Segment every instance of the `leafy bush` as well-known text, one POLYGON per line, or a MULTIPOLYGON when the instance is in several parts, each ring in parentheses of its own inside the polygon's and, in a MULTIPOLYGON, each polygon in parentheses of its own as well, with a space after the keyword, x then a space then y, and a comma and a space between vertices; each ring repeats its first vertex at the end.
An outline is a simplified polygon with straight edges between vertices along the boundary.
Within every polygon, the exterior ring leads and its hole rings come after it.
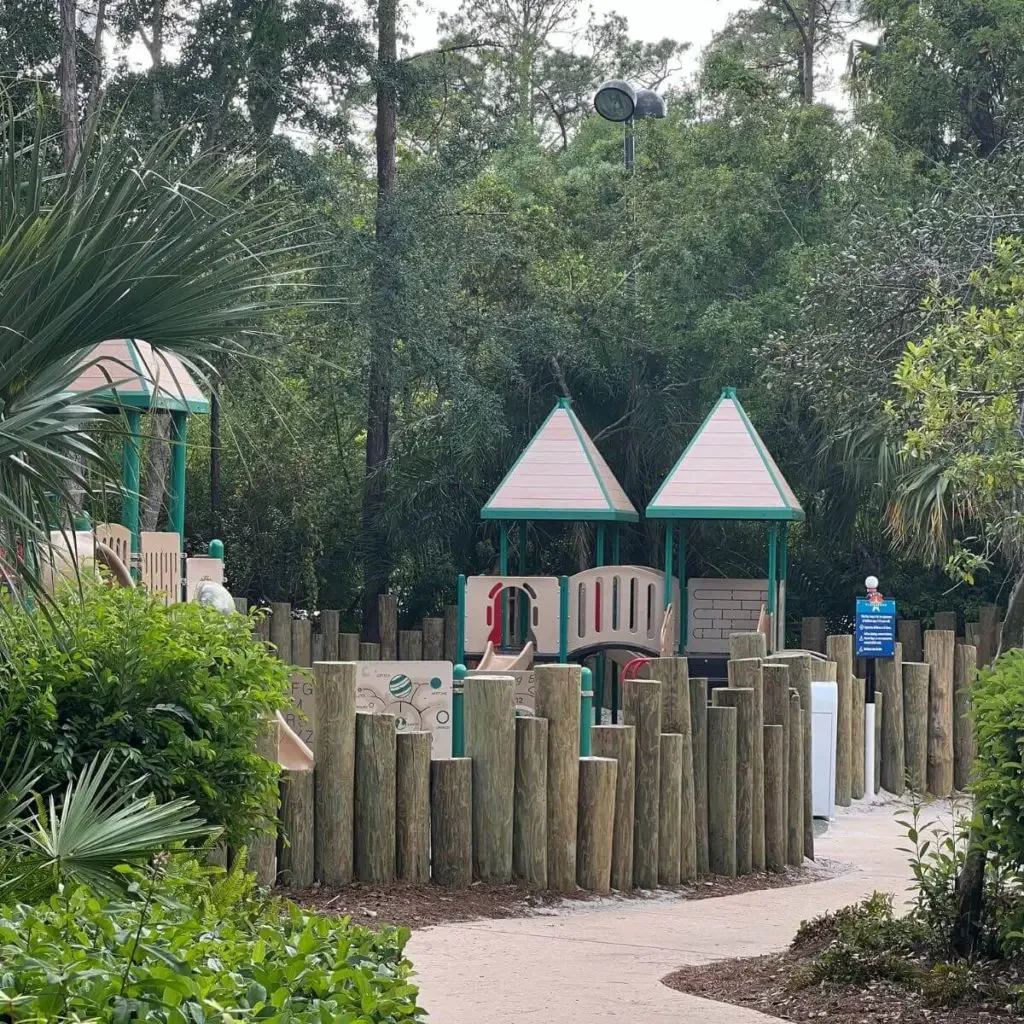
POLYGON ((146 775, 146 787, 162 801, 189 796, 205 821, 224 827, 228 840, 239 844, 265 821, 265 806, 276 790, 277 768, 253 752, 262 717, 288 704, 289 670, 261 644, 252 640, 252 622, 242 615, 227 615, 193 604, 162 605, 141 590, 89 586, 83 593, 64 593, 50 617, 8 604, 0 623, 6 656, 0 663, 0 736, 35 746, 49 755, 41 785, 61 786, 99 752, 115 751, 130 763, 132 776, 146 775))
POLYGON ((20 905, 0 907, 0 1006, 11 1019, 62 1022, 85 1020, 142 1020, 172 1024, 200 1024, 205 1021, 338 1022, 385 1024, 423 1019, 403 950, 410 932, 391 928, 377 934, 344 920, 305 914, 294 906, 263 901, 253 893, 253 881, 238 870, 213 883, 213 871, 190 862, 169 878, 136 876, 129 902, 107 903, 83 886, 39 906, 20 905))
POLYGON ((974 687, 972 698, 977 744, 977 756, 971 788, 988 821, 986 830, 991 848, 997 851, 1006 864, 1019 869, 1024 868, 1024 650, 1015 649, 1006 653, 990 668, 982 671, 974 687))

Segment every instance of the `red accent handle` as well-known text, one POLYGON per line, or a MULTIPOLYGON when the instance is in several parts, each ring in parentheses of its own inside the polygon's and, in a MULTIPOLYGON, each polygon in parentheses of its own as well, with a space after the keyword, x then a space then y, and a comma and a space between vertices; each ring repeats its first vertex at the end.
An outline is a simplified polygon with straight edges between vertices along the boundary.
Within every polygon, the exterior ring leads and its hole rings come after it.
POLYGON ((647 657, 636 657, 629 661, 623 668, 621 675, 621 680, 624 681, 635 678, 638 671, 641 666, 649 663, 654 659, 647 657))

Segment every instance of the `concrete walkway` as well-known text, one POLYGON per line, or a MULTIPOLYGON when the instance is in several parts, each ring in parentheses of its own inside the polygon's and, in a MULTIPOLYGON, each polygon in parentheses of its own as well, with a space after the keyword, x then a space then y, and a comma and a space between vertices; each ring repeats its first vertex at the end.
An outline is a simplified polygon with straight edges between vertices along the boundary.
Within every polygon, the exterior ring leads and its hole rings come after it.
POLYGON ((893 804, 845 811, 816 842, 816 857, 844 865, 838 876, 812 884, 697 901, 660 899, 583 904, 564 916, 488 921, 440 926, 415 933, 408 950, 419 976, 420 1000, 434 1024, 552 1024, 635 1021, 639 1024, 665 1024, 699 1020, 701 1024, 744 1024, 773 1019, 755 1012, 680 994, 661 985, 661 978, 680 966, 763 954, 785 948, 802 920, 859 900, 878 889, 904 896, 908 875, 906 856, 896 850, 903 844, 893 804))

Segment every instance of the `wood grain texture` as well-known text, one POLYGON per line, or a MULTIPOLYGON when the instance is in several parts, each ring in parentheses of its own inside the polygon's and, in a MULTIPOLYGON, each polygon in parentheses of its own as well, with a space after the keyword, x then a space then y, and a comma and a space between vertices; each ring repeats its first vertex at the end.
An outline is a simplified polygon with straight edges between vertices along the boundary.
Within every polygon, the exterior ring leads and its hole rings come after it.
POLYGON ((444 660, 444 620, 440 617, 425 617, 422 621, 422 658, 426 661, 437 661, 444 660))
POLYGON ((925 794, 928 784, 928 716, 929 694, 929 664, 921 662, 903 662, 903 687, 905 750, 905 764, 907 783, 915 793, 925 794))
POLYGON ((627 891, 633 888, 633 856, 636 744, 634 727, 625 725, 594 726, 592 730, 592 747, 594 756, 615 759, 618 764, 616 780, 615 809, 610 883, 612 888, 619 891, 627 891))
POLYGON ((322 638, 322 647, 321 656, 313 660, 340 661, 340 611, 333 609, 326 609, 321 612, 320 619, 320 631, 322 638))
POLYGON ((398 659, 404 661, 423 661, 423 635, 421 630, 400 630, 398 634, 398 659))
POLYGON ((457 659, 458 629, 458 605, 446 605, 444 611, 444 660, 455 663, 457 659))
POLYGON ((853 692, 853 636, 846 634, 829 636, 826 640, 826 653, 828 658, 836 663, 838 699, 837 718, 835 802, 840 807, 850 806, 852 798, 853 692))
POLYGON ((682 821, 681 816, 682 763, 684 746, 682 734, 677 733, 662 733, 660 737, 659 798, 659 836, 658 840, 659 860, 658 876, 660 885, 679 885, 680 877, 682 821))
POLYGON ((431 761, 431 789, 430 793, 432 878, 435 884, 452 888, 466 888, 472 883, 472 765, 468 757, 435 760, 431 761))
POLYGON ((339 656, 338 660, 347 662, 360 660, 360 643, 359 634, 355 633, 341 633, 339 636, 339 656))
POLYGON ((729 660, 738 660, 752 658, 758 658, 763 659, 767 658, 767 642, 764 634, 756 631, 752 632, 732 633, 729 637, 729 660))
POLYGON ((610 891, 617 769, 617 760, 590 756, 579 759, 579 802, 577 848, 577 876, 580 887, 588 891, 606 893, 610 891))
POLYGON ((708 741, 708 805, 709 863, 711 874, 735 876, 737 871, 736 854, 736 795, 737 711, 735 707, 712 706, 707 709, 708 741))
POLYGON ((464 688, 465 755, 472 760, 473 786, 472 817, 474 878, 490 884, 507 884, 512 879, 512 864, 515 752, 514 677, 495 674, 466 677, 464 688))
POLYGON ((358 657, 358 661, 377 661, 381 660, 381 648, 379 643, 366 643, 362 642, 359 644, 358 657))
POLYGON ((782 730, 782 756, 783 770, 781 778, 783 792, 781 802, 785 843, 785 831, 788 827, 788 796, 790 737, 790 724, 789 701, 790 690, 788 665, 779 663, 766 663, 762 670, 763 688, 764 724, 779 726, 782 730))
POLYGON ((576 887, 577 831, 579 779, 579 745, 581 670, 579 666, 565 665, 540 665, 535 672, 536 695, 535 715, 548 720, 547 839, 548 846, 547 863, 548 887, 557 891, 570 892, 576 887))
POLYGON ((316 878, 326 885, 346 885, 352 881, 354 866, 354 806, 356 699, 356 667, 353 663, 321 662, 314 667, 315 680, 314 693, 316 704, 315 729, 314 804, 315 813, 314 856, 316 878))
POLYGON ((764 790, 765 822, 765 845, 766 869, 771 872, 783 872, 787 859, 787 844, 785 802, 788 789, 786 782, 788 767, 784 760, 783 725, 766 725, 762 728, 765 763, 764 790))
POLYGON ((281 780, 281 827, 283 840, 278 863, 278 879, 281 884, 299 889, 309 889, 314 883, 314 771, 308 770, 283 772, 281 780))
POLYGON ((954 788, 962 792, 967 790, 976 753, 975 735, 971 716, 972 691, 977 672, 977 648, 966 644, 958 644, 955 649, 953 681, 954 691, 953 707, 954 767, 954 788))
POLYGON ((354 861, 356 877, 365 884, 389 884, 395 880, 396 826, 396 723, 394 715, 357 713, 355 736, 355 800, 354 861))
POLYGON ((902 645, 903 653, 903 660, 907 662, 921 662, 923 658, 922 624, 919 620, 900 619, 897 623, 897 640, 902 645))
POLYGON ((692 678, 690 683, 691 727, 691 749, 694 784, 694 821, 696 868, 698 876, 706 875, 709 871, 708 858, 707 739, 708 682, 706 678, 692 678))
POLYGON ((397 599, 395 595, 381 593, 378 597, 378 623, 379 633, 377 640, 380 646, 380 660, 389 661, 397 660, 398 654, 397 642, 398 632, 397 599))
POLYGON ((947 797, 953 792, 954 784, 953 757, 953 671, 955 634, 949 630, 924 632, 924 660, 930 665, 928 736, 928 791, 938 797, 947 797))
POLYGON ((396 874, 399 881, 415 884, 427 884, 430 879, 430 769, 432 734, 425 731, 409 731, 396 736, 396 874))
POLYGON ((903 684, 903 645, 897 642, 893 659, 876 659, 876 686, 883 699, 882 710, 881 786, 887 791, 896 795, 902 795, 906 785, 903 684))
POLYGON ((515 719, 516 745, 513 824, 513 872, 516 878, 527 885, 541 889, 547 888, 547 785, 548 763, 548 722, 545 718, 521 717, 515 719))
POLYGON ((275 647, 277 655, 281 660, 288 664, 292 664, 291 639, 292 635, 291 622, 291 605, 286 602, 273 602, 271 606, 269 633, 270 643, 275 647))
POLYGON ((755 730, 760 729, 755 720, 753 689, 730 687, 714 689, 712 693, 713 705, 717 707, 733 707, 737 709, 736 742, 737 783, 736 788, 736 870, 738 875, 748 875, 752 869, 752 857, 754 786, 753 764, 754 760, 755 730))
MULTIPOLYGON (((803 730, 801 743, 803 759, 801 778, 803 786, 803 799, 802 822, 804 841, 804 857, 814 860, 814 839, 812 793, 812 782, 811 715, 807 714, 800 717, 803 730)), ((811 708, 812 674, 828 680, 829 665, 835 666, 835 662, 822 662, 812 668, 811 656, 804 654, 788 655, 783 653, 774 659, 777 663, 786 664, 790 672, 790 688, 796 690, 800 698, 802 708, 811 708)), ((791 731, 790 746, 792 750, 793 740, 791 731)))
POLYGON ((791 692, 790 699, 790 753, 788 787, 787 844, 787 857, 790 864, 796 866, 802 865, 805 852, 805 844, 801 841, 805 831, 804 813, 806 804, 797 796, 804 788, 804 770, 805 762, 803 746, 805 736, 804 725, 804 717, 799 696, 791 692))
POLYGON ((764 804, 764 764, 762 727, 764 723, 763 667, 761 659, 747 659, 728 662, 727 671, 729 687, 748 688, 753 694, 752 796, 751 855, 751 870, 758 872, 765 871, 764 804))
POLYGON ((820 617, 804 617, 801 622, 801 638, 800 645, 801 649, 822 654, 825 653, 826 619, 820 617))
POLYGON ((658 854, 660 779, 661 687, 658 681, 639 679, 623 680, 622 687, 623 712, 625 723, 636 727, 636 775, 634 817, 634 884, 640 888, 655 889, 658 883, 658 854))

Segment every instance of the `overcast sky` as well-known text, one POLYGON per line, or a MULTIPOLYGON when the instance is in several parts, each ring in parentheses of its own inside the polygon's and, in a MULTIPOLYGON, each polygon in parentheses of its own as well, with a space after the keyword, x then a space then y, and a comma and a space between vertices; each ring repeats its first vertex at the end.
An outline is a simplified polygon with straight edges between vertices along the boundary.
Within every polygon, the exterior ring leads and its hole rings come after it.
MULTIPOLYGON (((699 51, 711 38, 712 34, 724 25, 729 14, 752 5, 751 0, 591 0, 591 5, 599 15, 614 11, 627 15, 632 36, 648 41, 656 41, 666 37, 691 43, 693 51, 699 51)), ((406 9, 406 17, 417 50, 426 49, 436 43, 437 14, 455 11, 460 5, 460 0, 422 0, 421 4, 410 3, 406 9)))

